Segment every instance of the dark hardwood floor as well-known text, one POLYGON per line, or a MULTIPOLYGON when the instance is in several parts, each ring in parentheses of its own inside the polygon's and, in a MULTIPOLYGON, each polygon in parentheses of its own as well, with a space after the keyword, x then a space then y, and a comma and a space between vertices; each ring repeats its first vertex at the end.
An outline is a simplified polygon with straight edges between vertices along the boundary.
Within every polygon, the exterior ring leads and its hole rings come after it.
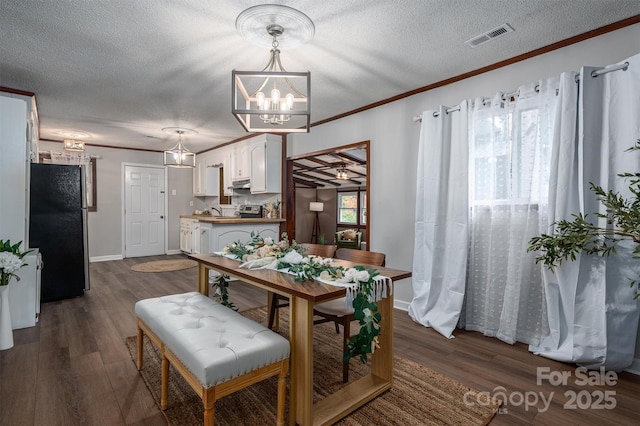
MULTIPOLYGON (((167 424, 140 378, 123 340, 136 332, 134 304, 139 299, 196 290, 196 268, 168 273, 137 273, 130 270, 132 264, 166 258, 159 257, 137 258, 91 264, 91 290, 82 297, 43 304, 39 322, 36 327, 14 331, 15 347, 0 352, 0 425, 162 425, 167 424)), ((614 386, 584 385, 575 367, 530 354, 525 345, 517 344, 512 346, 474 332, 457 331, 455 339, 449 340, 413 322, 404 311, 395 310, 395 353, 433 369, 476 389, 507 398, 501 414, 495 416, 490 425, 637 425, 640 418, 640 377, 621 372, 614 386), (551 376, 570 375, 565 384, 555 386, 548 380, 537 383, 537 368, 546 368, 551 376), (526 408, 523 398, 532 404, 526 408), (615 408, 597 410, 598 406, 615 408)), ((231 300, 242 310, 264 305, 267 297, 263 291, 241 283, 233 283, 230 289, 231 300)))

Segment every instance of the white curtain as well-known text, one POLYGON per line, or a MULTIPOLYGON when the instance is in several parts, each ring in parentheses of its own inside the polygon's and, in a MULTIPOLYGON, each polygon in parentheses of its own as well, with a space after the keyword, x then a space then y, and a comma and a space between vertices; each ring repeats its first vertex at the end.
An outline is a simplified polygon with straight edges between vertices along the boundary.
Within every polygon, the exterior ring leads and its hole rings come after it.
MULTIPOLYGON (((584 67, 580 72, 580 86, 571 87, 571 76, 567 74, 564 84, 566 105, 557 116, 562 119, 560 129, 556 134, 558 151, 554 157, 558 159, 557 190, 550 193, 550 200, 556 198, 556 207, 549 217, 551 221, 566 218, 578 211, 590 215, 593 222, 603 227, 607 227, 606 220, 594 217, 593 212, 604 213, 604 209, 589 188, 590 181, 605 189, 620 192, 626 199, 629 195, 626 181, 616 175, 625 172, 638 172, 640 168, 640 152, 624 152, 640 138, 640 54, 626 60, 629 64, 627 71, 615 71, 597 76, 591 76, 598 68, 584 67), (577 189, 578 198, 565 196, 577 189), (565 193, 563 186, 570 189, 565 193)), ((639 305, 627 283, 640 275, 639 261, 631 259, 632 243, 624 243, 618 250, 618 255, 607 258, 581 255, 577 262, 566 263, 553 274, 545 273, 545 281, 551 333, 540 346, 531 348, 535 353, 563 361, 571 361, 590 368, 603 367, 621 371, 633 362, 639 317, 639 305)))
POLYGON ((551 145, 559 77, 519 87, 515 96, 498 93, 489 103, 479 99, 475 100, 470 122, 470 239, 467 283, 464 314, 460 324, 465 328, 496 337, 508 343, 521 342, 537 344, 548 332, 544 295, 540 266, 535 264, 535 254, 526 252, 530 238, 547 230, 546 213, 551 145))
POLYGON ((440 107, 438 116, 434 117, 434 111, 425 111, 422 115, 422 124, 419 147, 413 274, 413 299, 409 307, 409 314, 413 320, 425 326, 433 328, 447 338, 451 338, 459 318, 464 297, 468 239, 468 169, 467 124, 468 106, 465 100, 457 112, 446 113, 447 107, 440 107))
MULTIPOLYGON (((566 72, 561 75, 559 87, 558 102, 555 118, 549 188, 547 218, 549 224, 562 219, 571 220, 571 215, 580 212, 580 185, 578 185, 578 169, 579 159, 577 139, 578 125, 578 84, 576 84, 576 72, 566 72)), ((533 352, 563 361, 573 361, 573 334, 572 325, 574 314, 574 304, 580 264, 580 257, 574 262, 566 262, 553 273, 544 267, 543 273, 548 321, 550 331, 539 347, 531 346, 533 352)), ((544 233, 550 234, 552 229, 546 229, 544 233)))

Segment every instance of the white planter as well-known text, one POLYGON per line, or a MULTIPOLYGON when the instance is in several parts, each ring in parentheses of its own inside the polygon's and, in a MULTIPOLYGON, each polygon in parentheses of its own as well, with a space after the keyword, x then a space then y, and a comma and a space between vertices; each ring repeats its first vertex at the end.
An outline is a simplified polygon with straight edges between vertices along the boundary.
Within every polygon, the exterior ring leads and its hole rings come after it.
POLYGON ((6 350, 14 346, 13 334, 9 302, 9 285, 0 286, 0 350, 6 350))

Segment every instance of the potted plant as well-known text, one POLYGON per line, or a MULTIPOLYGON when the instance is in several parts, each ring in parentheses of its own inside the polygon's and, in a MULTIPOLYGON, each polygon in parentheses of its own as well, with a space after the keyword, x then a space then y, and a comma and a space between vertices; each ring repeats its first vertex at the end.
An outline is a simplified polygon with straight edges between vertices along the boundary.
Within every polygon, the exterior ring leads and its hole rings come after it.
MULTIPOLYGON (((606 220, 610 226, 605 228, 599 227, 591 223, 587 216, 580 213, 573 215, 573 220, 562 220, 554 222, 554 235, 545 234, 532 238, 529 242, 528 251, 540 251, 541 255, 536 258, 536 263, 541 262, 552 270, 564 261, 569 259, 573 261, 580 252, 605 256, 616 254, 616 245, 623 240, 632 240, 635 246, 632 254, 634 258, 640 258, 640 191, 640 172, 634 173, 622 173, 617 175, 628 180, 631 196, 625 199, 618 193, 611 190, 607 192, 597 185, 590 183, 590 190, 596 194, 597 198, 606 209, 606 213, 596 213, 595 215, 606 220)), ((640 278, 630 281, 630 287, 635 289, 634 299, 640 298, 640 278)), ((640 138, 634 146, 625 151, 632 151, 640 150, 640 138)))

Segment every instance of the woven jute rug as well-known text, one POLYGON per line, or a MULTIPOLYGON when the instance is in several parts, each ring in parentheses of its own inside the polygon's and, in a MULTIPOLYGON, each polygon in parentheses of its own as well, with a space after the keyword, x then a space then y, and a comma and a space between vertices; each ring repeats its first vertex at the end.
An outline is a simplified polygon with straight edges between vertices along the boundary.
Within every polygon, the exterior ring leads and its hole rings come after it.
MULTIPOLYGON (((394 359, 394 384, 393 388, 340 421, 338 425, 352 426, 357 425, 487 425, 499 408, 499 402, 487 400, 476 391, 438 373, 397 355, 394 359), (472 404, 465 404, 465 400, 476 402, 472 404)), ((215 425, 275 425, 277 382, 275 376, 216 401, 215 414, 215 425)), ((343 386, 341 359, 342 354, 341 335, 336 334, 333 323, 314 326, 314 402, 343 386)), ((169 425, 201 425, 203 420, 202 402, 180 375, 171 368, 169 384, 169 407, 164 413, 169 425)), ((160 398, 161 358, 156 348, 145 337, 144 352, 144 367, 141 374, 158 406, 160 398)), ((366 374, 370 367, 352 359, 350 366, 350 382, 366 374)), ((258 308, 243 312, 244 315, 264 324, 266 320, 266 308, 258 308)), ((280 333, 287 337, 288 321, 286 309, 280 309, 280 333)), ((134 363, 136 358, 136 336, 125 339, 134 363)))
POLYGON ((189 259, 177 259, 173 260, 168 260, 154 261, 142 263, 131 266, 131 271, 142 272, 166 272, 187 269, 197 266, 197 262, 189 259))

